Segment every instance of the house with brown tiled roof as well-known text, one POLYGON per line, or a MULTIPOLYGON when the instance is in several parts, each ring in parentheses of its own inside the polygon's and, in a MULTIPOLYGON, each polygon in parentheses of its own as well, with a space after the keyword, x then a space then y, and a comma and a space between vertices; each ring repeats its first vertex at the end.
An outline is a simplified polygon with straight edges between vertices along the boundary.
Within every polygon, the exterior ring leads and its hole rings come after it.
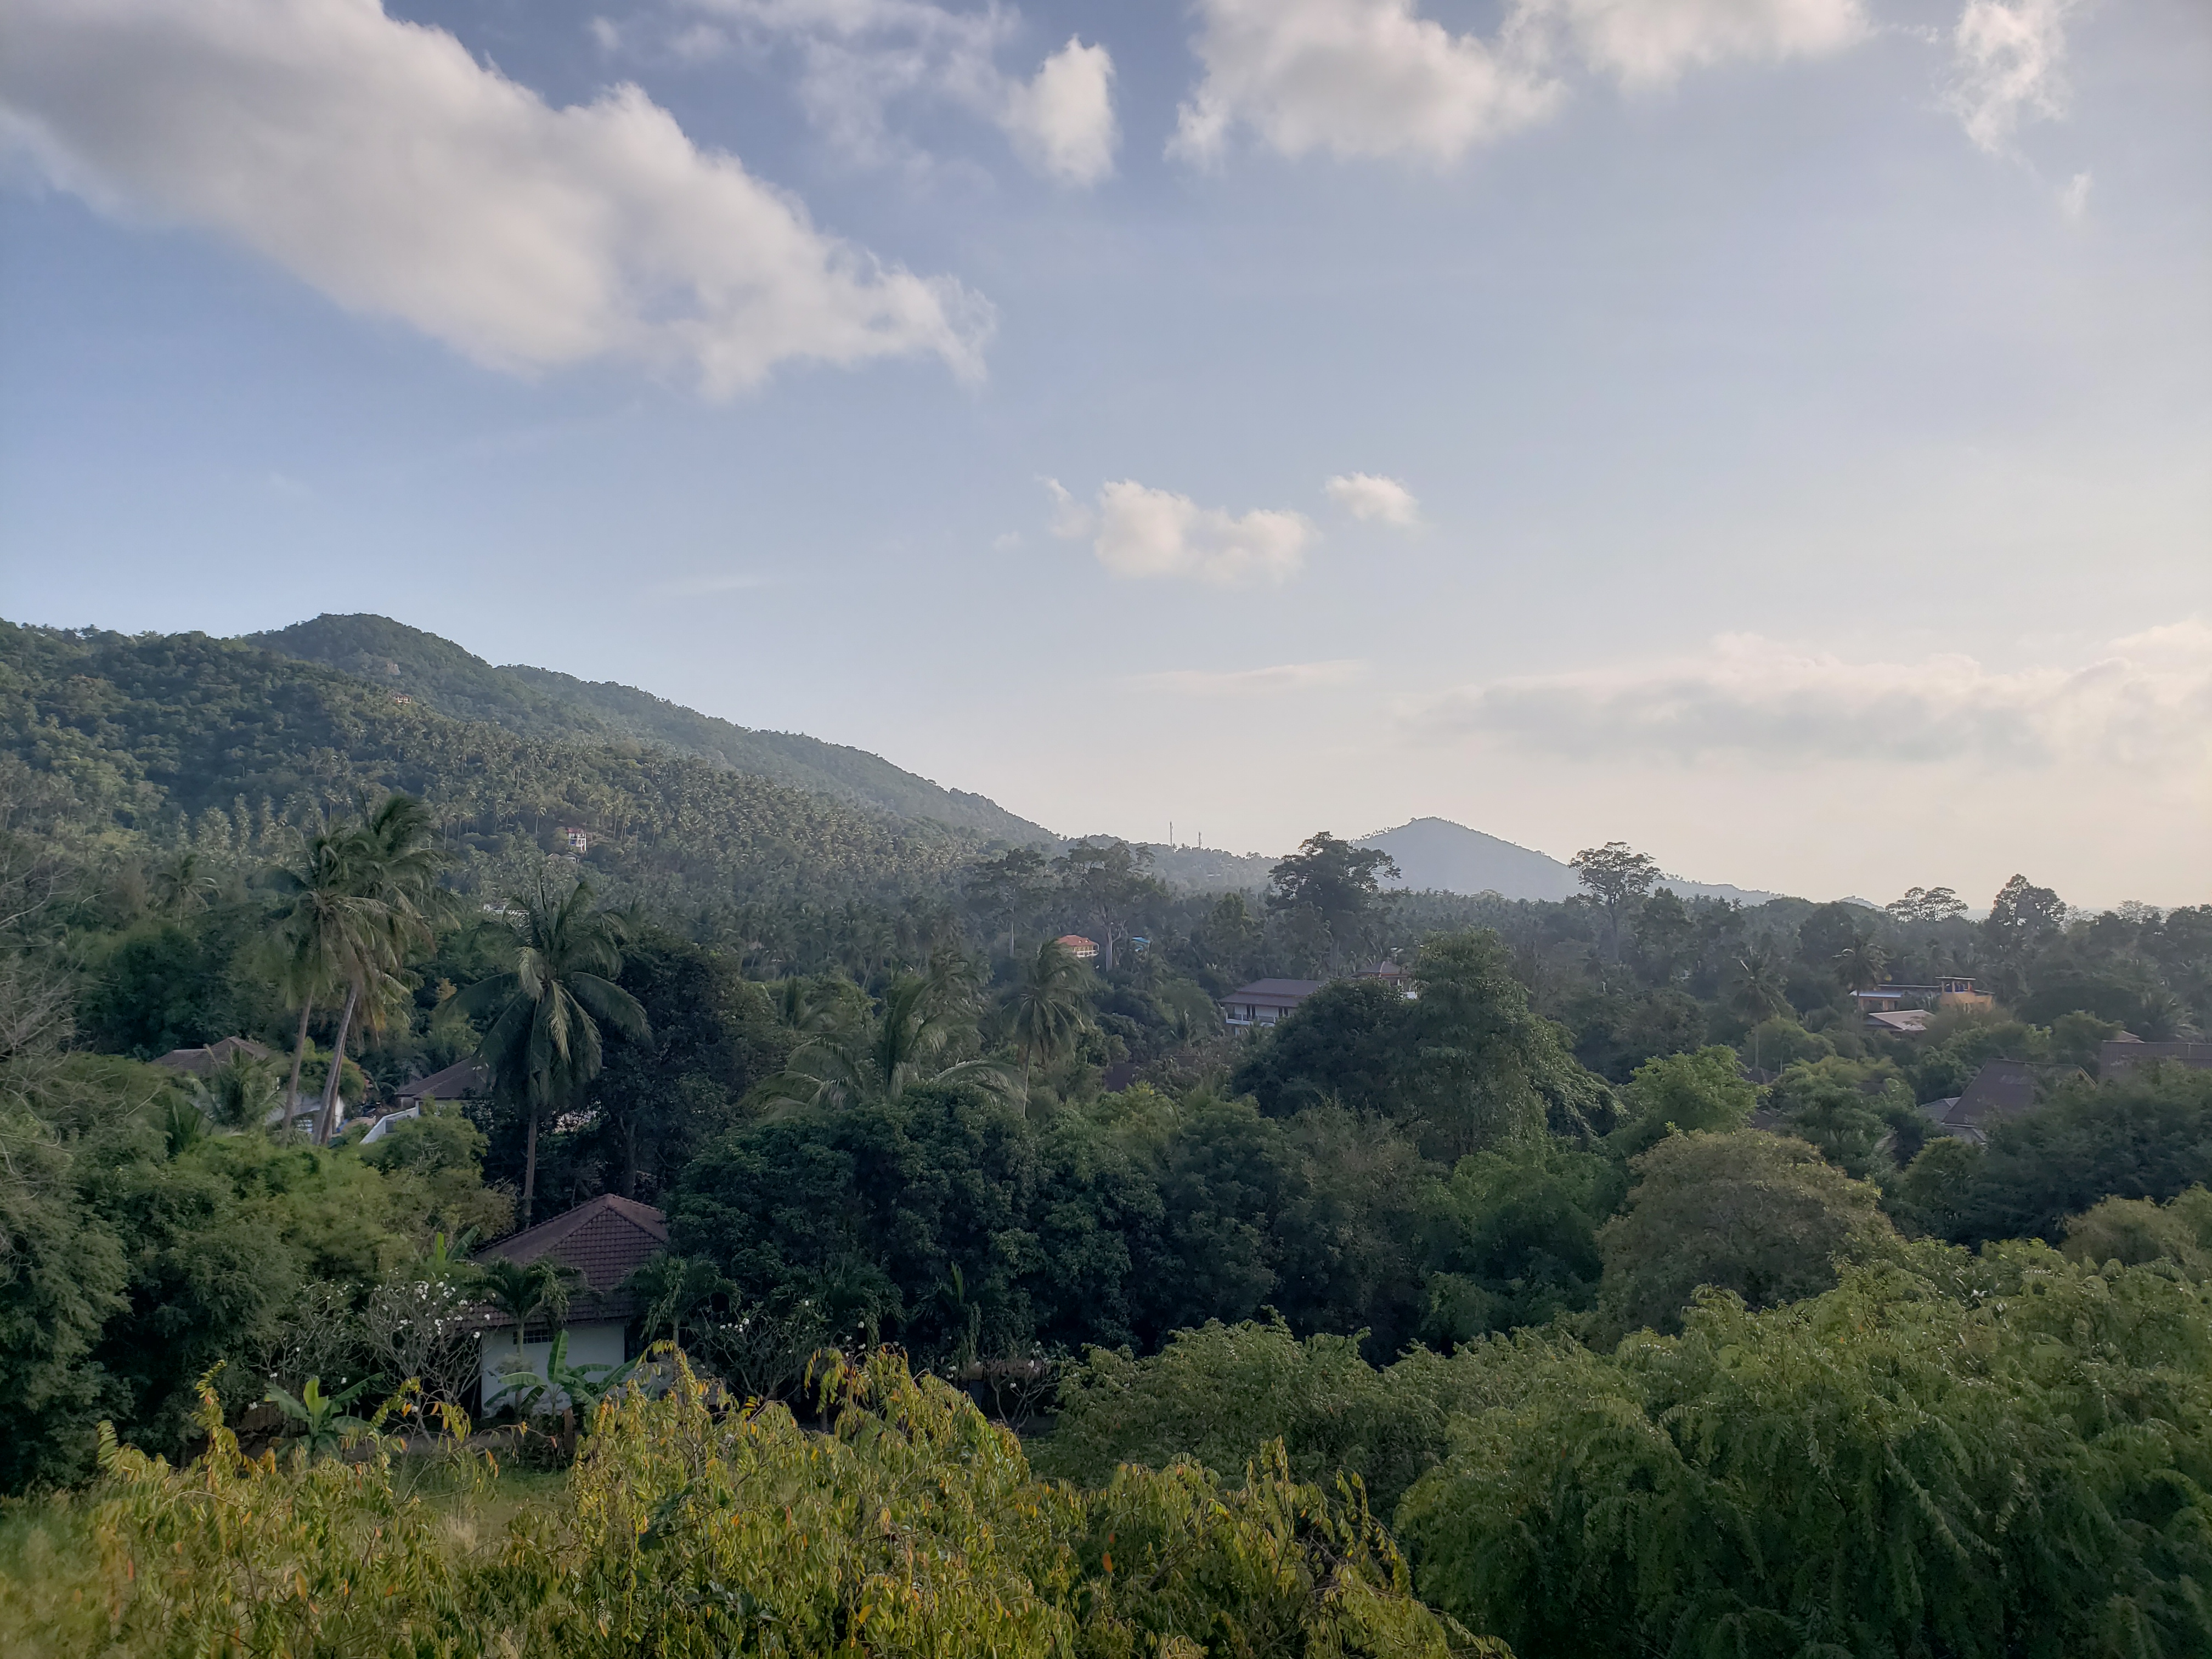
MULTIPOLYGON (((638 1267, 666 1249, 668 1236, 664 1212, 641 1203, 610 1194, 484 1247, 471 1258, 479 1262, 497 1259, 524 1264, 550 1260, 574 1269, 580 1277, 559 1328, 568 1333, 568 1362, 571 1366, 620 1365, 629 1358, 629 1328, 642 1310, 621 1285, 638 1267)), ((501 1377, 519 1352, 539 1376, 544 1376, 556 1328, 551 1320, 533 1319, 528 1330, 518 1330, 511 1316, 487 1310, 483 1318, 482 1374, 484 1409, 493 1410, 507 1387, 501 1377)))
POLYGON ((2052 1085, 2080 1074, 2078 1068, 1996 1058, 1986 1060, 1961 1095, 1921 1104, 1918 1109, 1931 1120, 1937 1133, 1975 1145, 1984 1144, 1996 1123, 2026 1115, 2052 1085))
POLYGON ((1322 981, 1281 978, 1261 979, 1233 990, 1222 999, 1221 1006, 1225 1023, 1233 1030, 1247 1030, 1273 1025, 1322 988, 1322 981))
POLYGON ((394 1097, 402 1107, 420 1106, 426 1099, 446 1103, 487 1099, 491 1096, 491 1074, 489 1067, 481 1058, 469 1057, 428 1075, 400 1085, 394 1092, 394 1097))
POLYGON ((271 1052, 264 1046, 241 1036, 230 1036, 203 1047, 174 1049, 160 1056, 154 1063, 204 1079, 210 1075, 218 1068, 240 1054, 254 1060, 266 1060, 271 1052))

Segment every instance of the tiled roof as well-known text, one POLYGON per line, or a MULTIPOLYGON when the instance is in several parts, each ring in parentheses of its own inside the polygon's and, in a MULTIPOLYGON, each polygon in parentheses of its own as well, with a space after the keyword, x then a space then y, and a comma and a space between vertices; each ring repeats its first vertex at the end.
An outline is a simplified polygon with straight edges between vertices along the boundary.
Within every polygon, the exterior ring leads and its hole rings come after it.
POLYGON ((173 1049, 158 1058, 156 1064, 204 1077, 241 1052, 255 1060, 268 1060, 270 1051, 262 1045, 240 1036, 231 1036, 204 1047, 173 1049))
POLYGON ((398 1101, 412 1105, 429 1097, 442 1101, 472 1100, 486 1097, 490 1092, 490 1073, 483 1060, 471 1056, 422 1079, 403 1085, 393 1092, 398 1101))
POLYGON ((1322 981, 1290 979, 1269 978, 1256 981, 1228 994, 1222 1000, 1233 1003, 1279 1004, 1294 1006, 1321 988, 1322 981))
MULTIPOLYGON (((548 1258, 575 1269, 583 1278, 568 1310, 570 1321, 628 1318, 636 1310, 634 1299, 617 1290, 631 1273, 667 1246, 667 1229, 664 1212, 647 1205, 610 1194, 477 1250, 475 1260, 498 1258, 524 1264, 548 1258)), ((495 1325, 508 1322, 500 1315, 489 1322, 495 1325)))

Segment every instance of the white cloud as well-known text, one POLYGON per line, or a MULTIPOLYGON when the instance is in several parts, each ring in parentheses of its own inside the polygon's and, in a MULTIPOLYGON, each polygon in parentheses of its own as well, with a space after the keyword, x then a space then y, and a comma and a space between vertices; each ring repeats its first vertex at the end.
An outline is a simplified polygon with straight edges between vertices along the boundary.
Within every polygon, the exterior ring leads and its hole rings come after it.
POLYGON ((1456 33, 1419 14, 1419 0, 1196 0, 1201 26, 1193 46, 1206 72, 1194 97, 1182 106, 1170 153, 1201 163, 1213 161, 1240 124, 1286 156, 1323 149, 1343 156, 1412 155, 1442 163, 1550 115, 1565 94, 1554 67, 1575 61, 1628 85, 1667 84, 1686 70, 1735 60, 1769 60, 1825 54, 1854 45, 1869 33, 1861 0, 1509 0, 1495 39, 1456 33))
POLYGON ((724 20, 757 51, 787 46, 798 52, 801 66, 796 93, 811 122, 849 158, 869 165, 915 157, 917 152, 891 131, 890 106, 904 99, 935 100, 997 125, 1028 166, 1056 182, 1086 186, 1110 175, 1118 133, 1111 102, 1112 61, 1106 48, 1073 39, 1024 82, 1001 71, 997 59, 1019 29, 1019 14, 994 4, 976 11, 954 11, 923 0, 690 0, 724 20))
POLYGON ((1054 479, 1045 481, 1057 504, 1052 530, 1064 538, 1091 538, 1094 555, 1112 574, 1133 578, 1187 577, 1217 586, 1237 586, 1261 580, 1281 580, 1297 572, 1317 532, 1305 515, 1288 510, 1255 509, 1237 517, 1220 509, 1200 507, 1188 497, 1126 480, 1103 485, 1095 505, 1083 505, 1054 479))
POLYGON ((2066 19, 2077 7, 2078 0, 1968 0, 1954 33, 1954 76, 1948 100, 1976 146, 1995 155, 2007 150, 2014 130, 2024 117, 2063 118, 2070 94, 2063 73, 2066 19))
POLYGON ((1437 738, 1493 733, 1534 750, 1577 757, 1639 755, 1680 759, 1727 756, 1780 765, 1857 760, 1896 763, 1975 762, 2002 768, 2039 768, 2064 761, 2101 760, 2205 776, 2212 764, 2212 627, 2193 618, 2114 641, 2099 659, 2079 667, 1994 672, 1967 655, 1942 655, 1915 663, 1851 662, 1751 635, 1722 636, 1705 656, 1657 664, 1509 679, 1456 689, 1402 710, 1413 730, 1437 738))
POLYGON ((2086 216, 2094 177, 2088 171, 2083 171, 2074 175, 2057 192, 2059 206, 2064 216, 2070 220, 2079 221, 2086 216))
POLYGON ((1279 153, 1294 157, 1320 148, 1344 156, 1414 155, 1441 162, 1456 159, 1474 144, 1539 120, 1556 105, 1562 89, 1515 50, 1510 37, 1495 46, 1471 34, 1455 34, 1415 12, 1415 0, 1198 0, 1200 29, 1193 45, 1206 71, 1192 100, 1182 106, 1170 154, 1205 163, 1218 156, 1232 127, 1243 124, 1279 153))
POLYGON ((700 149, 636 87, 618 87, 591 104, 559 109, 475 60, 449 33, 390 18, 371 0, 0 0, 0 112, 56 182, 118 216, 215 229, 265 255, 350 309, 398 317, 481 363, 518 372, 611 357, 687 374, 714 397, 755 385, 779 362, 812 359, 847 365, 884 356, 933 352, 963 374, 978 373, 988 307, 951 280, 915 276, 817 229, 795 199, 751 177, 734 157, 700 149))
POLYGON ((1358 659, 1339 659, 1306 663, 1291 663, 1241 671, 1170 670, 1133 677, 1129 683, 1140 689, 1201 696, 1273 696, 1308 690, 1336 687, 1350 684, 1364 674, 1367 664, 1358 659))
POLYGON ((1412 528, 1419 523, 1419 501, 1401 482, 1389 477, 1361 472, 1332 477, 1324 487, 1328 495, 1357 520, 1382 523, 1400 528, 1412 528))
POLYGON ((1855 45, 1869 33, 1860 0, 1530 0, 1529 12, 1557 18, 1571 32, 1579 54, 1592 68, 1611 74, 1627 85, 1669 83, 1684 70, 1736 60, 1764 61, 1822 55, 1855 45))
POLYGON ((1071 38, 1066 46, 1046 59, 1032 80, 1009 87, 1001 122, 1018 149, 1039 173, 1062 182, 1080 185, 1093 184, 1111 174, 1119 137, 1110 95, 1114 66, 1107 49, 1071 38))

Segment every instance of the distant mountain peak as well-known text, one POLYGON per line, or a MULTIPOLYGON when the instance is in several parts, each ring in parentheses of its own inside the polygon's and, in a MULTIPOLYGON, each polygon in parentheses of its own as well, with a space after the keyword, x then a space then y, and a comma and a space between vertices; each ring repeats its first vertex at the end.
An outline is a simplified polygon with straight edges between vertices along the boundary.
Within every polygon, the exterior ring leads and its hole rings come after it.
MULTIPOLYGON (((1510 900, 1553 901, 1571 897, 1582 890, 1575 872, 1566 864, 1549 855, 1447 819, 1426 815, 1361 839, 1357 844, 1389 852, 1401 870, 1401 887, 1427 889, 1470 895, 1492 890, 1510 900)), ((1723 898, 1743 903, 1763 903, 1780 895, 1728 885, 1692 882, 1669 876, 1660 883, 1681 896, 1723 898)))

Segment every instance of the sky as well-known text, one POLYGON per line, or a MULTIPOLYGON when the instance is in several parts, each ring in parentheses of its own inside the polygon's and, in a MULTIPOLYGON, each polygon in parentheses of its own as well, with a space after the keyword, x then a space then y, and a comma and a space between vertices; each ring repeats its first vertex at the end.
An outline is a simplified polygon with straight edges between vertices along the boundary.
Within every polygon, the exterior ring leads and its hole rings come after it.
POLYGON ((1619 838, 1686 877, 1826 897, 1949 884, 1978 904, 2015 870, 2080 905, 2212 901, 2212 9, 2197 0, 1230 0, 979 5, 942 0, 0 0, 0 615, 23 623, 236 635, 331 611, 386 613, 486 656, 628 683, 738 722, 854 744, 1054 828, 1266 852, 1435 814, 1560 856, 1619 838))

